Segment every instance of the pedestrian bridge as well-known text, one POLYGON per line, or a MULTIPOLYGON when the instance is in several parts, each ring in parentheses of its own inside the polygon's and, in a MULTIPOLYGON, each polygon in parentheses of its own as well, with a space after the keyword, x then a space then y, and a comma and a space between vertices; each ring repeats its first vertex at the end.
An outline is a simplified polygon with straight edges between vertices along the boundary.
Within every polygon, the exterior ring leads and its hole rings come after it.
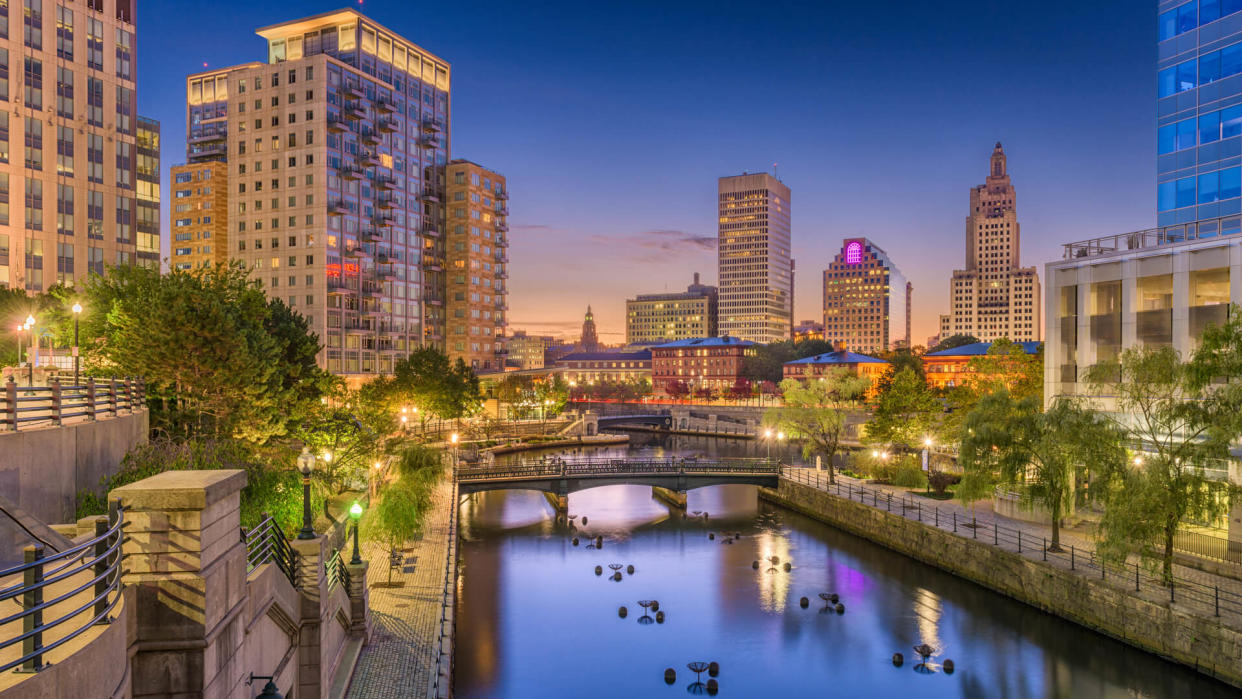
POLYGON ((539 490, 563 500, 572 492, 610 485, 645 485, 680 493, 702 487, 731 484, 744 484, 777 488, 780 470, 778 462, 761 459, 610 459, 588 458, 567 460, 559 459, 526 461, 517 464, 485 467, 463 467, 454 470, 460 494, 494 490, 515 489, 539 490))

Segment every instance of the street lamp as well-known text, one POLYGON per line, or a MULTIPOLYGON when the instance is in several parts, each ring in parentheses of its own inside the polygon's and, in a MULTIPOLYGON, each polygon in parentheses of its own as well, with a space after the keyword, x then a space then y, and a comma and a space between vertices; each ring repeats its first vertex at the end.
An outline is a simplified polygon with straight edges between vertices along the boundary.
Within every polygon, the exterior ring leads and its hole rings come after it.
POLYGON ((771 440, 773 436, 773 431, 770 429, 766 429, 763 434, 765 442, 767 446, 767 460, 770 461, 771 459, 771 440))
POLYGON ((457 447, 459 435, 455 432, 450 435, 451 451, 454 469, 456 469, 458 460, 457 447))
POLYGON ((79 385, 79 316, 82 310, 81 304, 75 302, 72 308, 74 323, 74 341, 72 351, 74 362, 74 386, 79 385))
POLYGON ((373 500, 378 489, 376 480, 382 476, 381 472, 384 465, 382 461, 377 460, 374 464, 374 469, 369 480, 370 484, 370 495, 373 500))
POLYGON ((922 468, 927 477, 927 482, 926 493, 930 496, 930 481, 929 458, 929 451, 932 445, 932 440, 929 436, 924 439, 924 447, 922 451, 922 468))
POLYGON ((284 699, 283 695, 280 694, 272 676, 257 676, 252 673, 245 685, 249 686, 256 680, 267 680, 260 694, 256 695, 256 699, 284 699))
POLYGON ((363 510, 361 505, 355 501, 350 508, 349 513, 353 521, 353 548, 352 557, 350 561, 350 565, 357 565, 361 564, 359 545, 359 523, 363 510))
POLYGON ((27 359, 29 364, 28 381, 28 387, 33 387, 33 374, 34 362, 37 358, 36 335, 33 329, 36 321, 32 314, 27 317, 25 324, 25 328, 30 334, 30 348, 27 353, 27 359), (35 356, 32 358, 32 352, 35 356))
POLYGON ((22 334, 25 328, 20 323, 15 326, 15 330, 17 337, 17 361, 18 371, 20 371, 20 366, 22 362, 22 334))
POLYGON ((310 476, 315 464, 315 457, 305 445, 297 459, 297 466, 303 477, 303 524, 297 538, 303 540, 315 539, 311 514, 310 499, 310 476))

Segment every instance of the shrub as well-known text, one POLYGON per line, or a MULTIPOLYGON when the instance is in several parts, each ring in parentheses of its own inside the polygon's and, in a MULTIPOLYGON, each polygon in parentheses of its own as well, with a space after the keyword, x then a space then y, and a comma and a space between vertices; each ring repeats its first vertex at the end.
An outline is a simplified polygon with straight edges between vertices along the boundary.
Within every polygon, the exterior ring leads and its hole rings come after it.
POLYGON ((943 471, 934 471, 927 479, 931 489, 939 496, 944 496, 949 486, 955 485, 961 481, 961 475, 950 473, 943 471))
POLYGON ((893 460, 895 464, 895 470, 892 480, 893 485, 908 488, 919 488, 927 486, 927 477, 914 455, 905 455, 893 460))

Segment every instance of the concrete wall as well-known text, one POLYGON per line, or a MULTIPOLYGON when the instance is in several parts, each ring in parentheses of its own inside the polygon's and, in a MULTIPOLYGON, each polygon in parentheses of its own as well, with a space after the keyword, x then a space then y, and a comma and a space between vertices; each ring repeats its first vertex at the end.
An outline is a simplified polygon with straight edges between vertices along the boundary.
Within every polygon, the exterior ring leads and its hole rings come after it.
POLYGON ((133 447, 148 440, 149 418, 146 408, 141 408, 130 414, 67 425, 0 433, 0 491, 26 511, 46 523, 74 521, 76 493, 84 489, 99 490, 101 478, 115 473, 124 455, 133 447))
POLYGON ((1219 624, 1218 619, 1187 613, 1167 603, 1158 603, 1128 594, 1111 584, 1049 566, 971 539, 965 538, 806 486, 782 479, 777 490, 759 489, 761 497, 977 583, 1008 596, 1110 636, 1134 646, 1188 666, 1242 688, 1242 631, 1219 624))

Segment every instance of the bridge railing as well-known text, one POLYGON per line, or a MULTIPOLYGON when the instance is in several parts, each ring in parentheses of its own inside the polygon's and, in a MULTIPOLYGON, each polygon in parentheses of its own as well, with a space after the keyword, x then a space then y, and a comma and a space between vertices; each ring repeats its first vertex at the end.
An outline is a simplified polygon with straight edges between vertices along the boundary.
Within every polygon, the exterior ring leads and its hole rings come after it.
POLYGON ((459 467, 454 471, 458 481, 496 480, 605 476, 612 475, 683 475, 716 474, 779 475, 780 467, 777 462, 764 459, 738 459, 716 460, 678 459, 646 460, 622 459, 600 459, 538 461, 492 467, 459 467))

